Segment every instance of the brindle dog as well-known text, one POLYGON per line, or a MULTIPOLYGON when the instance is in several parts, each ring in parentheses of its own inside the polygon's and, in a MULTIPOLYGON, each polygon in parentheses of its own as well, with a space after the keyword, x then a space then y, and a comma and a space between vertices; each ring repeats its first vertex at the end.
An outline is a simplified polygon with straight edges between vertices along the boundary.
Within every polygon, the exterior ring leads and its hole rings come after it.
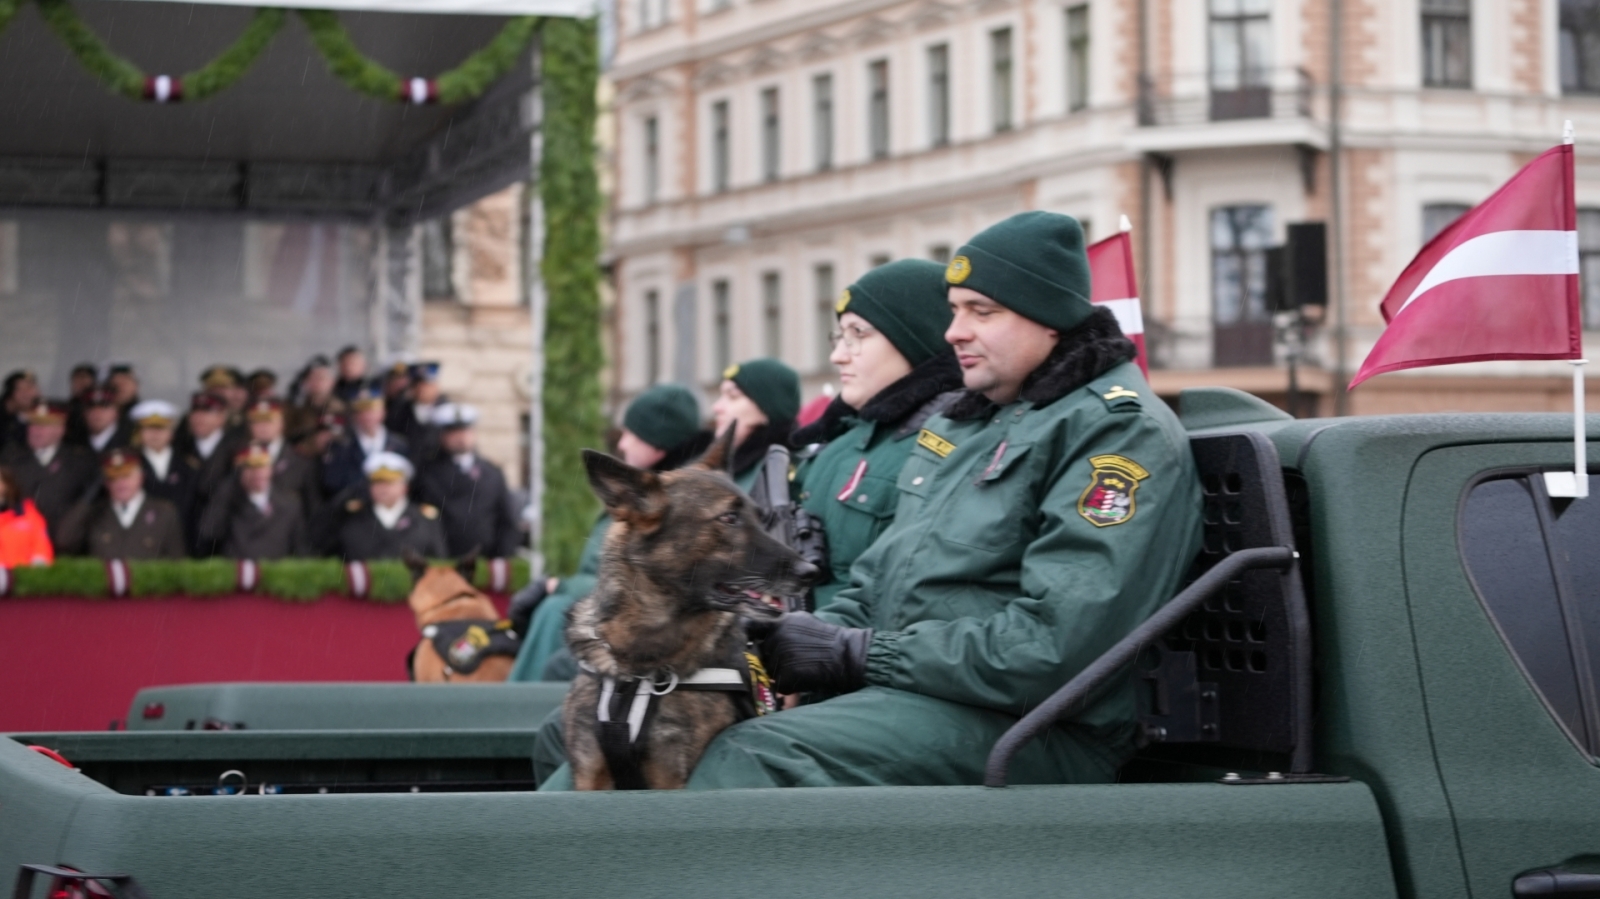
MULTIPOLYGON (((800 592, 818 571, 763 529, 759 510, 722 469, 732 456, 732 427, 695 465, 663 473, 638 470, 606 454, 584 451, 589 482, 613 519, 601 553, 596 589, 569 612, 566 638, 582 669, 566 699, 563 711, 565 742, 577 790, 610 790, 619 786, 601 748, 596 726, 604 676, 625 684, 636 678, 686 679, 705 668, 742 668, 746 618, 774 618, 780 613, 760 597, 800 592)), ((683 787, 712 737, 741 718, 736 693, 676 689, 659 696, 654 713, 631 747, 646 788, 675 789, 683 787)))

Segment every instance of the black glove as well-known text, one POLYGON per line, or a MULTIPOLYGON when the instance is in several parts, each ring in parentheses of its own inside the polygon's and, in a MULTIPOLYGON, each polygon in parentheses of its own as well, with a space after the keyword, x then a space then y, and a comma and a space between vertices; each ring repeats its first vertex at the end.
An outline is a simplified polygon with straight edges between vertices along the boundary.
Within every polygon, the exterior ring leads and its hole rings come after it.
POLYGON ((825 622, 806 612, 789 612, 767 628, 760 647, 763 664, 774 679, 774 687, 779 693, 790 694, 806 692, 846 693, 859 689, 865 682, 867 649, 873 633, 871 629, 841 627, 825 622))
POLYGON ((509 604, 507 616, 512 623, 512 629, 519 635, 525 637, 533 614, 537 608, 547 596, 547 577, 536 576, 523 588, 513 595, 509 604))

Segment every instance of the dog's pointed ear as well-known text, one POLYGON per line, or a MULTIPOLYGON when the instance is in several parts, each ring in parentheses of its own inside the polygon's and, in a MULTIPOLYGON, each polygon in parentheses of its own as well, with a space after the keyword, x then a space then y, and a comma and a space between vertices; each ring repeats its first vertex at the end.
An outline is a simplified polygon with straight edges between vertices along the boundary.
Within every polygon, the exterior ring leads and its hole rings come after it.
POLYGON ((408 546, 403 550, 402 560, 411 574, 414 584, 418 582, 426 571, 428 564, 427 559, 413 548, 408 546))
POLYGON ((591 488, 614 520, 634 520, 649 513, 653 505, 650 500, 653 493, 661 487, 656 473, 635 468, 608 454, 584 449, 583 459, 591 488))
POLYGON ((458 573, 469 585, 474 583, 479 558, 481 550, 481 546, 475 546, 456 561, 455 568, 458 573))
POLYGON ((693 467, 710 471, 720 471, 731 475, 734 455, 734 445, 737 426, 737 422, 729 424, 725 431, 716 437, 703 455, 693 463, 693 467))

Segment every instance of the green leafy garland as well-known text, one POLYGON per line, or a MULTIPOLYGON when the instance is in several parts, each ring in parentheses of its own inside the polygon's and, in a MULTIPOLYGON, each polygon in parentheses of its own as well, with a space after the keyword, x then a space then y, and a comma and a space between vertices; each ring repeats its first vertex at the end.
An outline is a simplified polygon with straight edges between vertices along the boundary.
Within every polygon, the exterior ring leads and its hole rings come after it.
MULTIPOLYGON (((154 79, 130 61, 114 53, 87 27, 67 0, 34 0, 45 22, 81 64, 114 92, 132 99, 170 99, 153 93, 154 79)), ((398 101, 410 100, 409 81, 361 53, 334 12, 320 10, 297 10, 315 46, 327 62, 331 73, 354 91, 383 99, 398 101)), ((477 98, 512 67, 544 20, 538 16, 523 16, 508 21, 489 44, 429 83, 428 99, 449 105, 477 98)), ((201 68, 176 78, 178 92, 169 98, 198 101, 236 84, 271 43, 287 19, 286 11, 279 8, 260 8, 238 40, 201 68)), ((0 0, 0 31, 10 22, 25 0, 0 0)))
POLYGON ((600 339, 599 266, 601 201, 595 159, 596 88, 599 66, 595 21, 556 19, 547 23, 542 44, 545 110, 539 177, 546 222, 541 273, 548 293, 543 404, 545 428, 545 491, 542 505, 543 547, 549 572, 574 571, 598 509, 582 466, 581 449, 602 446, 600 372, 604 361, 600 339))
MULTIPOLYGON (((132 597, 213 597, 237 595, 237 563, 230 559, 203 559, 199 560, 136 560, 128 562, 132 597)), ((260 578, 256 593, 296 602, 310 602, 329 596, 348 595, 344 563, 337 559, 284 559, 259 562, 260 578)), ((103 598, 112 596, 105 561, 88 558, 60 558, 51 566, 11 568, 14 597, 74 597, 103 598)), ((384 605, 406 600, 413 584, 410 574, 401 561, 383 560, 367 563, 370 582, 367 599, 384 605)), ((518 559, 510 561, 510 589, 514 591, 529 582, 528 562, 518 559)), ((488 563, 481 559, 473 583, 481 589, 488 589, 490 579, 488 563)))

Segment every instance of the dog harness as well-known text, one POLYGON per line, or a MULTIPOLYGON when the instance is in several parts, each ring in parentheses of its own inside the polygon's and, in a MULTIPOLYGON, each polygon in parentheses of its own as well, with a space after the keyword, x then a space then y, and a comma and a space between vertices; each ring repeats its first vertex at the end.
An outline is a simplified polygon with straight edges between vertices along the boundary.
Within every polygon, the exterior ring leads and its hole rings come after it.
POLYGON ((422 636, 429 640, 446 665, 445 675, 472 675, 486 658, 498 655, 516 657, 520 648, 520 639, 508 620, 497 621, 477 620, 452 620, 428 625, 422 629, 422 636))
POLYGON ((739 721, 765 714, 776 709, 776 697, 758 658, 747 651, 742 668, 703 668, 684 679, 672 672, 654 672, 644 677, 618 677, 601 675, 588 663, 580 663, 580 671, 600 680, 600 695, 597 708, 596 736, 617 790, 649 789, 642 771, 643 753, 638 737, 650 725, 661 698, 677 690, 725 692, 732 694, 739 721))

